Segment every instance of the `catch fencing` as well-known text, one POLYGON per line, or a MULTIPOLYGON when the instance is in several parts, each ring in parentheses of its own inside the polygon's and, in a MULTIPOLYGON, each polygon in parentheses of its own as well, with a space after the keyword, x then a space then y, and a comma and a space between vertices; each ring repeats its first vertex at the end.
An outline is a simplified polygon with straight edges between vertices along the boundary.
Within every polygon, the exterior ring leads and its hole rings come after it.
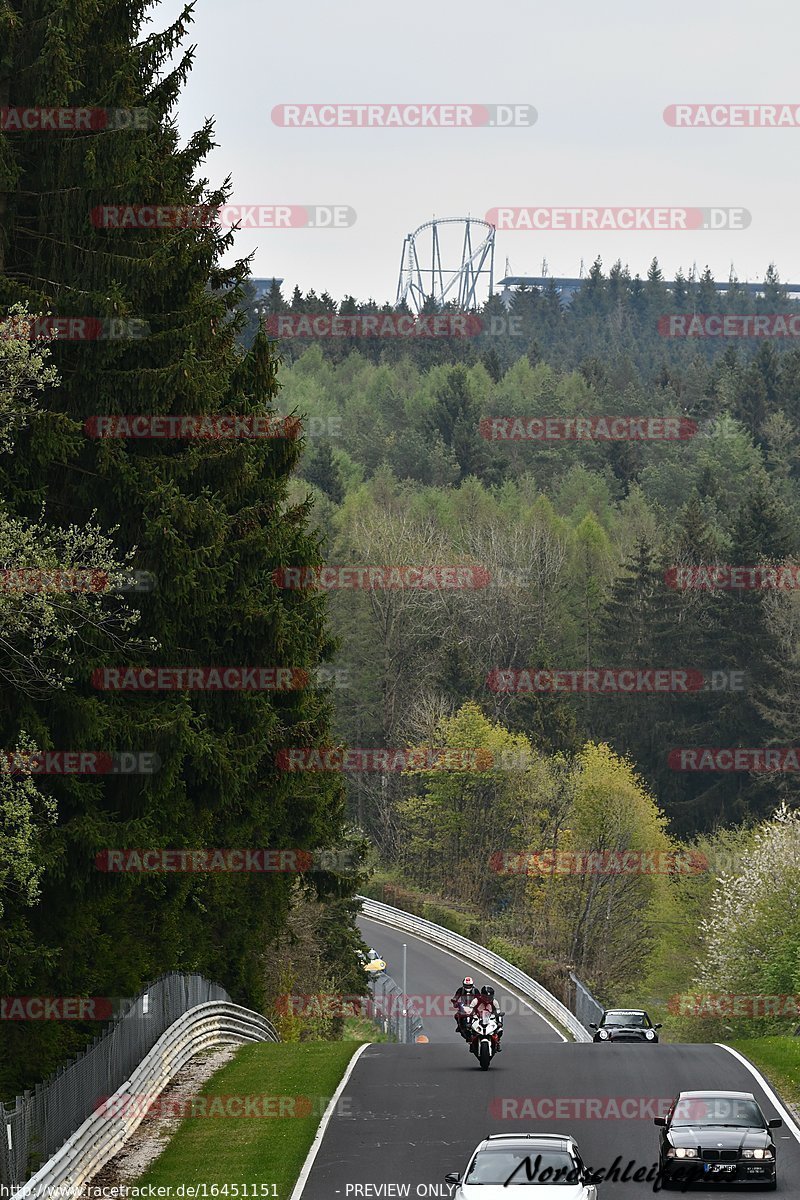
POLYGON ((101 1100, 116 1093, 171 1026, 190 1010, 207 1003, 230 1004, 230 997, 224 989, 200 976, 171 973, 159 978, 135 998, 126 1002, 115 1022, 75 1059, 62 1067, 49 1079, 17 1097, 13 1106, 0 1106, 0 1184, 9 1189, 20 1186, 57 1152, 93 1113, 101 1100))
POLYGON ((569 977, 573 985, 570 998, 570 1007, 582 1025, 588 1029, 591 1023, 599 1024, 601 1018, 605 1010, 603 1005, 595 998, 586 986, 574 973, 570 972, 569 977))
POLYGON ((373 975, 370 980, 372 995, 371 1013, 373 1022, 386 1033, 392 1036, 401 1043, 415 1042, 424 1036, 424 1028, 421 1016, 414 1006, 408 1005, 408 999, 392 977, 382 971, 373 975))

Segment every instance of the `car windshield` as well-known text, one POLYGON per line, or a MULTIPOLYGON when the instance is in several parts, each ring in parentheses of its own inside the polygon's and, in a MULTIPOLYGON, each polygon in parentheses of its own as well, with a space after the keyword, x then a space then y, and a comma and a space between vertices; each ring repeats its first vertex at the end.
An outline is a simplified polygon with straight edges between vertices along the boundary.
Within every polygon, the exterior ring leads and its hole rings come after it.
POLYGON ((755 1101, 709 1094, 701 1097, 688 1097, 677 1102, 671 1123, 673 1127, 696 1125, 727 1125, 745 1128, 764 1128, 765 1124, 763 1116, 755 1101))
POLYGON ((526 1185, 530 1186, 562 1184, 573 1186, 580 1181, 579 1163, 567 1152, 532 1146, 518 1149, 494 1149, 481 1151, 474 1159, 464 1180, 464 1185, 526 1185))
POLYGON ((602 1022, 603 1026, 613 1025, 616 1026, 631 1026, 645 1028, 650 1028, 650 1023, 645 1013, 633 1011, 614 1010, 606 1013, 602 1022))

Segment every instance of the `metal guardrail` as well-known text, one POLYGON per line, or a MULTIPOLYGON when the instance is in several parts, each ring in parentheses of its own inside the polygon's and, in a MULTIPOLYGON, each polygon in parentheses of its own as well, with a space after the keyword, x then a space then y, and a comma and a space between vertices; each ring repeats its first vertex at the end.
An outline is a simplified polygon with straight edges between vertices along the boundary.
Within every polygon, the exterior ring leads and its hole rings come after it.
POLYGON ((367 897, 358 896, 365 917, 380 921, 394 928, 414 934, 442 948, 457 952, 469 961, 490 971, 517 990, 560 1024, 578 1042, 591 1042, 591 1034, 568 1008, 538 982, 498 955, 474 942, 439 925, 367 897))
POLYGON ((36 1173, 14 1193, 14 1200, 32 1200, 56 1185, 69 1185, 76 1188, 88 1182, 119 1151, 147 1114, 148 1107, 182 1067, 200 1052, 248 1042, 280 1040, 274 1026, 263 1016, 232 1003, 211 1002, 199 1005, 185 1013, 172 1024, 136 1068, 131 1076, 113 1095, 105 1099, 92 1114, 36 1173))
POLYGON ((94 1112, 98 1099, 115 1093, 172 1025, 187 1012, 207 1003, 231 1003, 231 998, 223 988, 199 975, 172 972, 164 975, 150 984, 136 997, 123 1003, 119 1016, 72 1061, 60 1067, 56 1073, 16 1099, 13 1106, 6 1107, 0 1102, 0 1181, 3 1196, 27 1180, 60 1149, 94 1112))

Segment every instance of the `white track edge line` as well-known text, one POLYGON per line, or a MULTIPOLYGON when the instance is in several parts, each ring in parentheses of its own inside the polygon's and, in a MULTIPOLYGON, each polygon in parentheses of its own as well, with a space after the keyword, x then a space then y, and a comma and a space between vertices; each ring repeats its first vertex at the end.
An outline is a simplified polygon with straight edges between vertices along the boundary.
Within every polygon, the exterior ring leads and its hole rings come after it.
POLYGON ((800 1129, 783 1104, 776 1095, 760 1071, 739 1052, 733 1048, 723 1043, 714 1043, 719 1047, 725 1050, 737 1059, 753 1075, 773 1105, 782 1117, 787 1128, 790 1129, 796 1140, 800 1143, 800 1129))
POLYGON ((339 1099, 347 1084, 362 1053, 374 1043, 367 1042, 354 1053, 337 1088, 326 1109, 321 1120, 289 1200, 300 1200, 312 1168, 321 1146, 328 1125, 332 1117, 339 1099))
MULTIPOLYGON (((469 959, 469 956, 463 954, 459 955, 440 946, 435 942, 418 934, 408 933, 393 926, 387 921, 382 921, 378 918, 361 913, 362 919, 384 925, 396 933, 404 934, 431 945, 442 953, 462 962, 472 962, 472 966, 507 991, 521 1003, 525 1005, 531 1012, 542 1020, 567 1044, 570 1040, 528 999, 523 996, 516 988, 492 974, 487 972, 487 969, 469 959)), ((297 1200, 293 1196, 290 1200, 297 1200)))

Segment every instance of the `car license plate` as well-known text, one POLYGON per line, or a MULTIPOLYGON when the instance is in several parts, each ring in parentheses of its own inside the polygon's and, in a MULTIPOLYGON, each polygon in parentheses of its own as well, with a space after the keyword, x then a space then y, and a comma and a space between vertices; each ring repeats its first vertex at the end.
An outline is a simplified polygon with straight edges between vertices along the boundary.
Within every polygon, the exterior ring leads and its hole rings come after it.
POLYGON ((718 1174, 730 1174, 736 1171, 736 1163, 704 1163, 704 1169, 705 1173, 718 1174))

